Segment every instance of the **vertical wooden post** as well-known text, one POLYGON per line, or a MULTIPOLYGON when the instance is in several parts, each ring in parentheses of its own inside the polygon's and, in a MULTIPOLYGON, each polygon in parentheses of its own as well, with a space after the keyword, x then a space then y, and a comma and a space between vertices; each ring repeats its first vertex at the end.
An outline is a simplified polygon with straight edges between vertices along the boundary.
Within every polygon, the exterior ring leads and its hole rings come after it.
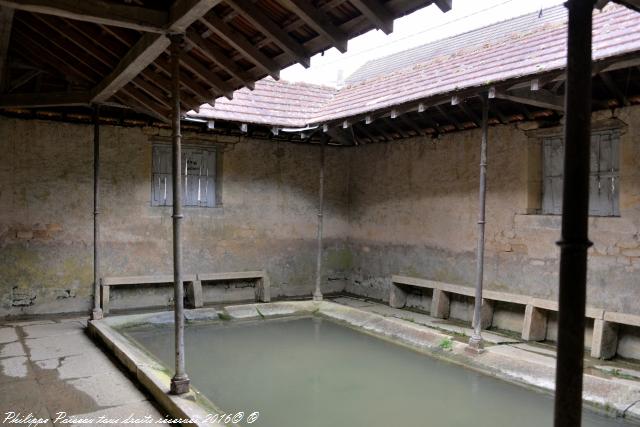
POLYGON ((180 57, 184 47, 184 34, 173 34, 169 36, 171 43, 170 47, 171 57, 171 79, 172 107, 172 152, 173 156, 172 163, 173 201, 173 251, 174 285, 175 345, 175 374, 171 381, 171 393, 176 394, 188 393, 190 386, 190 381, 186 373, 184 347, 184 315, 183 298, 184 292, 182 278, 182 259, 181 224, 183 217, 182 211, 181 158, 181 136, 180 121, 181 117, 180 102, 180 57))
POLYGON ((313 301, 322 301, 323 297, 321 290, 322 264, 323 248, 323 223, 324 201, 324 185, 325 163, 325 147, 327 138, 328 138, 326 134, 322 134, 321 138, 320 157, 319 186, 318 224, 317 225, 317 257, 315 290, 313 294, 313 301))
POLYGON ((478 216, 477 266, 475 292, 474 321, 473 319, 474 330, 467 347, 470 351, 479 352, 483 350, 483 340, 481 335, 482 323, 481 319, 482 309, 482 301, 484 258, 485 227, 486 205, 486 184, 487 162, 488 124, 488 95, 484 92, 481 96, 482 102, 482 135, 480 165, 479 211, 478 216))
POLYGON ((94 302, 91 316, 93 320, 98 320, 103 318, 103 312, 101 306, 100 277, 100 272, 99 268, 100 264, 99 250, 100 244, 99 237, 100 225, 99 221, 100 175, 100 137, 99 114, 99 106, 94 104, 93 119, 94 128, 93 137, 93 161, 94 171, 93 182, 94 186, 93 191, 93 212, 94 216, 93 227, 93 260, 94 292, 94 302))
POLYGON ((561 249, 560 258, 559 289, 558 340, 554 421, 556 427, 579 427, 581 423, 585 317, 587 265, 587 251, 591 244, 588 238, 588 222, 592 79, 592 16, 594 0, 570 0, 565 3, 568 9, 568 40, 564 138, 565 147, 562 222, 561 240, 557 243, 561 249))

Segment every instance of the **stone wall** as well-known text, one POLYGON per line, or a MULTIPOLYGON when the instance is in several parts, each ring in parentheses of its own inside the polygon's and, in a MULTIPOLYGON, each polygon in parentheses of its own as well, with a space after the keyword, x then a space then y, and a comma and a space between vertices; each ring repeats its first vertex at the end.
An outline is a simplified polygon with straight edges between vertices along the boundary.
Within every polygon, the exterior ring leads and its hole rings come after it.
MULTIPOLYGON (((93 273, 92 259, 93 207, 92 126, 41 121, 0 118, 0 300, 0 316, 25 314, 87 311, 91 304, 93 273)), ((222 153, 222 208, 186 208, 184 224, 184 273, 266 269, 271 277, 273 295, 311 295, 315 270, 319 146, 220 137, 222 153)), ((150 207, 151 183, 152 139, 160 133, 157 129, 102 126, 101 164, 102 170, 102 275, 172 274, 171 207, 150 207)), ((327 291, 343 290, 350 266, 343 239, 347 232, 349 152, 329 148, 327 154, 326 217, 326 269, 327 291)), ((134 305, 165 305, 171 302, 171 288, 167 286, 133 290, 119 289, 112 293, 112 308, 134 305)), ((237 298, 252 296, 242 284, 237 285, 237 298)), ((205 296, 220 294, 205 288, 205 296)))
MULTIPOLYGON (((472 130, 442 137, 438 140, 418 138, 398 142, 366 145, 356 148, 351 161, 350 216, 350 246, 354 266, 352 279, 346 291, 387 301, 391 274, 400 274, 470 286, 475 284, 479 174, 480 130, 472 130)), ((557 299, 559 250, 555 244, 560 234, 560 216, 538 215, 532 207, 540 196, 540 185, 535 179, 541 156, 535 154, 540 145, 534 133, 522 130, 523 125, 499 125, 489 129, 485 283, 486 289, 557 299)), ((620 167, 620 217, 591 217, 590 236, 594 244, 589 253, 588 304, 609 310, 640 315, 640 181, 640 109, 636 107, 616 111, 617 118, 628 125, 622 128, 620 167)), ((520 327, 523 307, 512 306, 495 312, 497 326, 511 329, 520 327)), ((452 315, 470 321, 472 306, 452 305, 452 315)), ((428 292, 410 297, 408 302, 418 307, 428 307, 431 298, 428 292)), ((610 113, 594 114, 594 123, 611 123, 610 113)), ((555 325, 551 322, 548 336, 553 337, 555 325)), ((621 348, 629 347, 622 337, 621 348)))

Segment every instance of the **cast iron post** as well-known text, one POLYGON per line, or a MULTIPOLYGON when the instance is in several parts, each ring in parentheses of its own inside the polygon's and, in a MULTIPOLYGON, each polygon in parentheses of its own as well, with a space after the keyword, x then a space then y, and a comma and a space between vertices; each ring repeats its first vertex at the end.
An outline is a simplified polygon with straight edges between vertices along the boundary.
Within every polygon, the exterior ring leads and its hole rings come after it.
POLYGON ((477 265, 477 269, 475 291, 475 296, 474 315, 473 319, 474 325, 474 331, 468 343, 468 348, 473 351, 478 352, 482 351, 483 347, 483 340, 481 334, 482 323, 481 320, 482 300, 484 257, 485 228, 486 184, 487 160, 488 126, 488 97, 486 93, 481 94, 482 104, 482 134, 480 164, 479 212, 478 217, 477 265))
POLYGON ((318 213, 317 236, 317 256, 316 277, 315 290, 313 296, 313 301, 322 301, 323 297, 321 290, 321 285, 323 245, 323 222, 324 200, 324 183, 325 161, 325 146, 327 137, 324 133, 321 138, 320 157, 319 186, 319 200, 318 213))
POLYGON ((564 177, 561 239, 558 243, 560 250, 558 337, 554 426, 559 427, 580 427, 581 420, 586 291, 587 265, 587 250, 592 244, 588 238, 591 98, 592 88, 591 76, 592 64, 592 22, 593 0, 570 0, 565 3, 569 10, 568 33, 567 73, 565 97, 564 156, 564 177))
POLYGON ((94 156, 93 161, 94 171, 93 182, 94 186, 93 190, 94 219, 93 226, 93 256, 94 290, 94 301, 92 313, 92 320, 103 319, 103 312, 101 308, 100 283, 99 258, 99 204, 100 188, 99 184, 100 174, 100 138, 99 115, 99 106, 94 104, 93 119, 94 128, 93 141, 93 152, 94 156))
POLYGON ((171 43, 170 49, 171 53, 172 132, 173 148, 172 174, 173 196, 173 252, 174 286, 175 342, 175 374, 171 381, 171 394, 182 394, 188 392, 190 381, 186 373, 184 349, 184 321, 182 267, 181 222, 183 218, 182 210, 181 161, 180 98, 180 56, 184 47, 184 34, 173 34, 169 36, 171 43))

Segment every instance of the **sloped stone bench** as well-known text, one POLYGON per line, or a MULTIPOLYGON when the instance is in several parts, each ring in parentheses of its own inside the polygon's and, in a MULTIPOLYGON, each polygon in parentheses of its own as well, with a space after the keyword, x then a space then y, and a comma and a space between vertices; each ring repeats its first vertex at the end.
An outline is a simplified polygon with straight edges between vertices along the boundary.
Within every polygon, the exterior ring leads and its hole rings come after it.
MULTIPOLYGON (((481 317, 481 324, 484 329, 491 326, 493 315, 494 302, 506 302, 525 306, 525 312, 521 336, 524 341, 541 341, 546 338, 548 315, 549 311, 558 311, 558 303, 554 301, 516 294, 488 290, 484 290, 481 317)), ((475 297, 475 288, 418 278, 397 275, 393 275, 389 301, 390 307, 401 308, 406 305, 407 293, 402 287, 407 286, 433 290, 430 315, 433 317, 445 319, 449 317, 450 299, 450 294, 454 294, 475 297)), ((586 307, 586 317, 594 319, 594 325, 591 352, 591 356, 597 358, 610 358, 615 355, 617 347, 617 324, 640 326, 640 316, 605 311, 598 308, 586 307)))
MULTIPOLYGON (((247 271, 245 272, 203 273, 195 275, 187 275, 183 276, 183 281, 186 287, 186 306, 189 308, 198 308, 204 305, 202 293, 202 282, 212 282, 242 280, 257 280, 256 291, 256 300, 263 302, 270 302, 270 282, 266 271, 247 271)), ((157 275, 153 276, 135 276, 113 277, 104 277, 100 279, 101 299, 101 305, 104 314, 108 314, 110 310, 110 291, 113 286, 161 285, 173 285, 174 280, 173 275, 157 275)))

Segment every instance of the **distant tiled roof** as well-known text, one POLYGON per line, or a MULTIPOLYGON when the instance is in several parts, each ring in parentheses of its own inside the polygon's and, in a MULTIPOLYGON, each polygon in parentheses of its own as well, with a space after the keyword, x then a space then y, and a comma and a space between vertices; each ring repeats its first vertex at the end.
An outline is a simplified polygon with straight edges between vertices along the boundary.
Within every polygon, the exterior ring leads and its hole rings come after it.
POLYGON ((439 40, 380 58, 369 61, 347 78, 345 82, 347 86, 351 85, 425 62, 439 56, 450 55, 464 49, 468 50, 482 45, 489 41, 493 43, 517 33, 528 32, 533 29, 542 27, 549 24, 566 22, 567 16, 567 10, 562 4, 547 9, 513 18, 439 40))
MULTIPOLYGON (((451 54, 437 55, 424 62, 345 87, 311 119, 310 123, 319 123, 346 118, 410 102, 471 88, 478 87, 553 70, 563 70, 566 65, 566 21, 545 24, 541 27, 524 28, 496 41, 488 38, 484 44, 461 49, 451 54)), ((593 59, 597 60, 613 57, 640 50, 640 14, 623 6, 609 5, 601 12, 594 12, 593 35, 593 59)))
POLYGON ((294 83, 283 81, 275 81, 271 77, 256 82, 254 91, 244 88, 235 92, 233 100, 222 98, 217 99, 214 107, 208 104, 201 106, 198 113, 189 112, 188 117, 218 120, 225 120, 246 123, 288 127, 304 127, 310 118, 317 114, 320 108, 329 102, 336 92, 335 88, 304 83, 294 83))
MULTIPOLYGON (((534 76, 545 72, 564 69, 566 65, 566 13, 563 6, 557 6, 478 29, 369 62, 350 77, 347 85, 339 90, 323 86, 268 80, 258 82, 253 93, 246 88, 236 92, 233 100, 218 99, 214 107, 207 105, 201 107, 198 115, 191 112, 189 116, 277 126, 299 127, 343 119, 411 102, 528 76, 534 76)), ((599 12, 594 12, 593 51, 594 61, 640 51, 640 14, 623 6, 611 4, 599 12)))

